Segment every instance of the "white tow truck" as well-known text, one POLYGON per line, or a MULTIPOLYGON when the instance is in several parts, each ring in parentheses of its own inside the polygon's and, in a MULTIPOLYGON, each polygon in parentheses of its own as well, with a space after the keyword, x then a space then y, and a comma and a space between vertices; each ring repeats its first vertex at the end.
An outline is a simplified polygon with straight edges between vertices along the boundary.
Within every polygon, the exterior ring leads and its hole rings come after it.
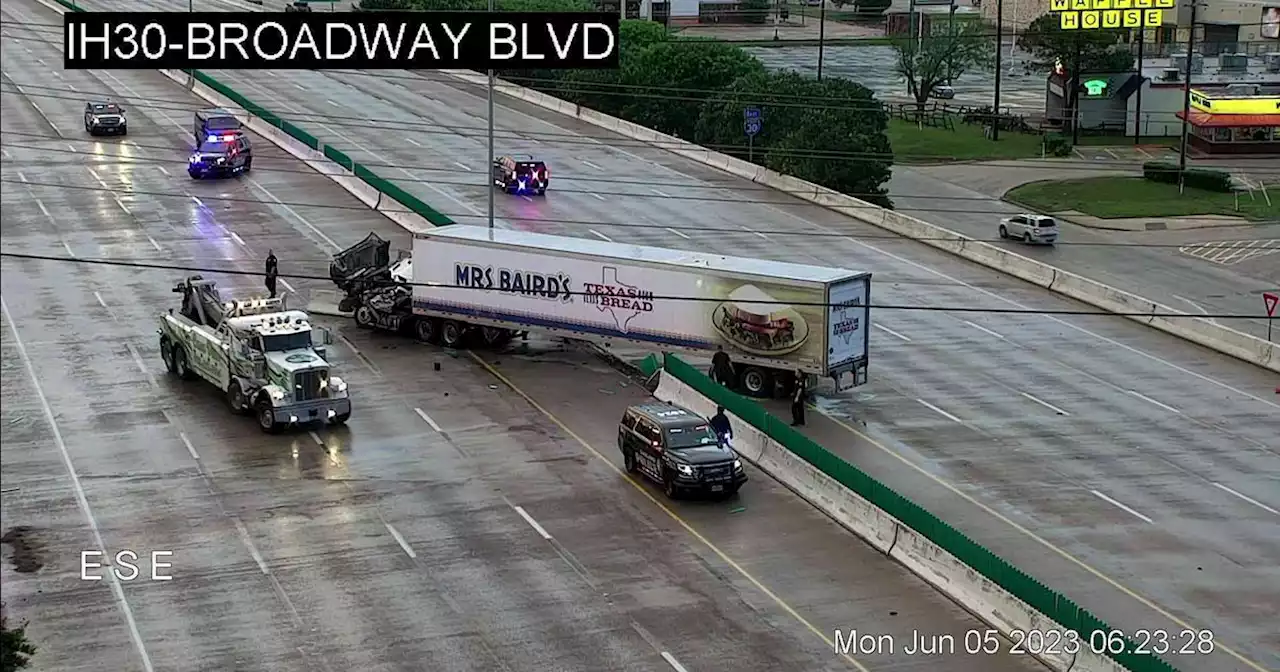
POLYGON ((332 334, 327 329, 312 326, 305 311, 286 309, 284 297, 223 301, 213 281, 194 275, 178 283, 172 291, 183 295, 181 309, 162 314, 158 335, 161 355, 169 372, 181 379, 201 378, 223 391, 233 414, 254 413, 262 431, 273 434, 285 428, 316 422, 341 425, 348 421, 352 410, 346 382, 331 374, 324 348, 312 343, 313 331, 321 335, 322 345, 332 344, 332 334))

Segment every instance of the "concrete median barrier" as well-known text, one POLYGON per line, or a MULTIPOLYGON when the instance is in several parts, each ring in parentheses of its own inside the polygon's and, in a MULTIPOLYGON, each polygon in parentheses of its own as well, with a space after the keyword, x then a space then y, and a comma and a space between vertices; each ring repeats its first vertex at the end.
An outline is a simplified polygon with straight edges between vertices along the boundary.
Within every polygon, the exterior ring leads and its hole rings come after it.
MULTIPOLYGON (((732 412, 729 416, 735 433, 734 446, 742 458, 790 489, 877 550, 891 557, 1008 638, 1014 631, 1031 632, 1065 631, 1069 628, 1052 620, 964 563, 953 554, 843 485, 732 412)), ((664 369, 654 396, 706 416, 714 414, 717 404, 664 369)), ((1077 654, 1041 654, 1036 657, 1049 667, 1060 672, 1125 672, 1126 668, 1108 657, 1082 649, 1077 654)))
MULTIPOLYGON (((885 209, 827 188, 767 169, 631 122, 594 111, 544 93, 500 80, 495 85, 499 92, 638 141, 649 143, 700 163, 781 191, 864 222, 1059 293, 1109 312, 1122 313, 1134 320, 1184 339, 1279 373, 1280 363, 1274 355, 1275 344, 1089 279, 921 220, 885 209), (1151 318, 1151 312, 1187 315, 1179 318, 1151 318)), ((469 84, 485 86, 488 77, 470 71, 447 70, 441 72, 469 84)))

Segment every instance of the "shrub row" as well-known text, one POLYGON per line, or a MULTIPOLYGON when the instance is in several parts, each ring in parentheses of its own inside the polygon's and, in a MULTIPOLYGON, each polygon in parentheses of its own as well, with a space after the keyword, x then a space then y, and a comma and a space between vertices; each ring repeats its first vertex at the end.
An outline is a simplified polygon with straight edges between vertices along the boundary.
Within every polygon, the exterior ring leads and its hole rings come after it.
MULTIPOLYGON (((1232 182, 1230 174, 1224 171, 1209 169, 1189 168, 1182 172, 1184 186, 1215 192, 1228 193, 1232 192, 1232 182)), ((1148 180, 1170 184, 1178 184, 1180 169, 1178 164, 1154 161, 1143 163, 1143 177, 1148 180)))

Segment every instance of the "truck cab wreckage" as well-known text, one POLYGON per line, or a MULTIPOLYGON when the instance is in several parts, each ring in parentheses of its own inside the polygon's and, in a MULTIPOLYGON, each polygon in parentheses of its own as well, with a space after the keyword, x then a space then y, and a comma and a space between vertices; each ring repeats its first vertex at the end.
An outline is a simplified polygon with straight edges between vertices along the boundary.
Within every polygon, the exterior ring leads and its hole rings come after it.
POLYGON ((158 331, 161 355, 169 372, 183 380, 200 378, 223 390, 232 413, 241 415, 253 412, 262 431, 270 433, 316 421, 340 426, 348 421, 352 410, 346 382, 331 374, 324 348, 312 343, 313 332, 322 335, 322 345, 332 344, 332 334, 326 329, 312 326, 306 312, 286 309, 284 297, 223 301, 213 281, 194 275, 178 283, 172 291, 182 295, 182 306, 162 315, 158 331))

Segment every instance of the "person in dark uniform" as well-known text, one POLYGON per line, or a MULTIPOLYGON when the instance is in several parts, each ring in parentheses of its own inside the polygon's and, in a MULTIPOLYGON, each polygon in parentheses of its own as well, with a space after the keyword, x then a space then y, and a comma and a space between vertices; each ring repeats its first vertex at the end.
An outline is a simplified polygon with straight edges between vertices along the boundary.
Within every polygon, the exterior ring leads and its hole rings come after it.
POLYGON ((732 432, 730 422, 726 414, 723 406, 717 406, 717 411, 715 415, 710 418, 710 425, 722 442, 732 439, 732 432))
POLYGON ((724 351, 722 346, 717 346, 717 350, 712 359, 712 371, 714 379, 719 383, 731 389, 734 387, 734 381, 733 368, 729 355, 724 351))
POLYGON ((806 381, 806 377, 802 371, 797 370, 795 375, 794 390, 791 407, 793 419, 792 426, 803 426, 805 423, 805 408, 807 388, 806 381))
POLYGON ((269 250, 265 265, 265 285, 270 294, 270 298, 275 298, 277 293, 278 261, 272 250, 269 250))

